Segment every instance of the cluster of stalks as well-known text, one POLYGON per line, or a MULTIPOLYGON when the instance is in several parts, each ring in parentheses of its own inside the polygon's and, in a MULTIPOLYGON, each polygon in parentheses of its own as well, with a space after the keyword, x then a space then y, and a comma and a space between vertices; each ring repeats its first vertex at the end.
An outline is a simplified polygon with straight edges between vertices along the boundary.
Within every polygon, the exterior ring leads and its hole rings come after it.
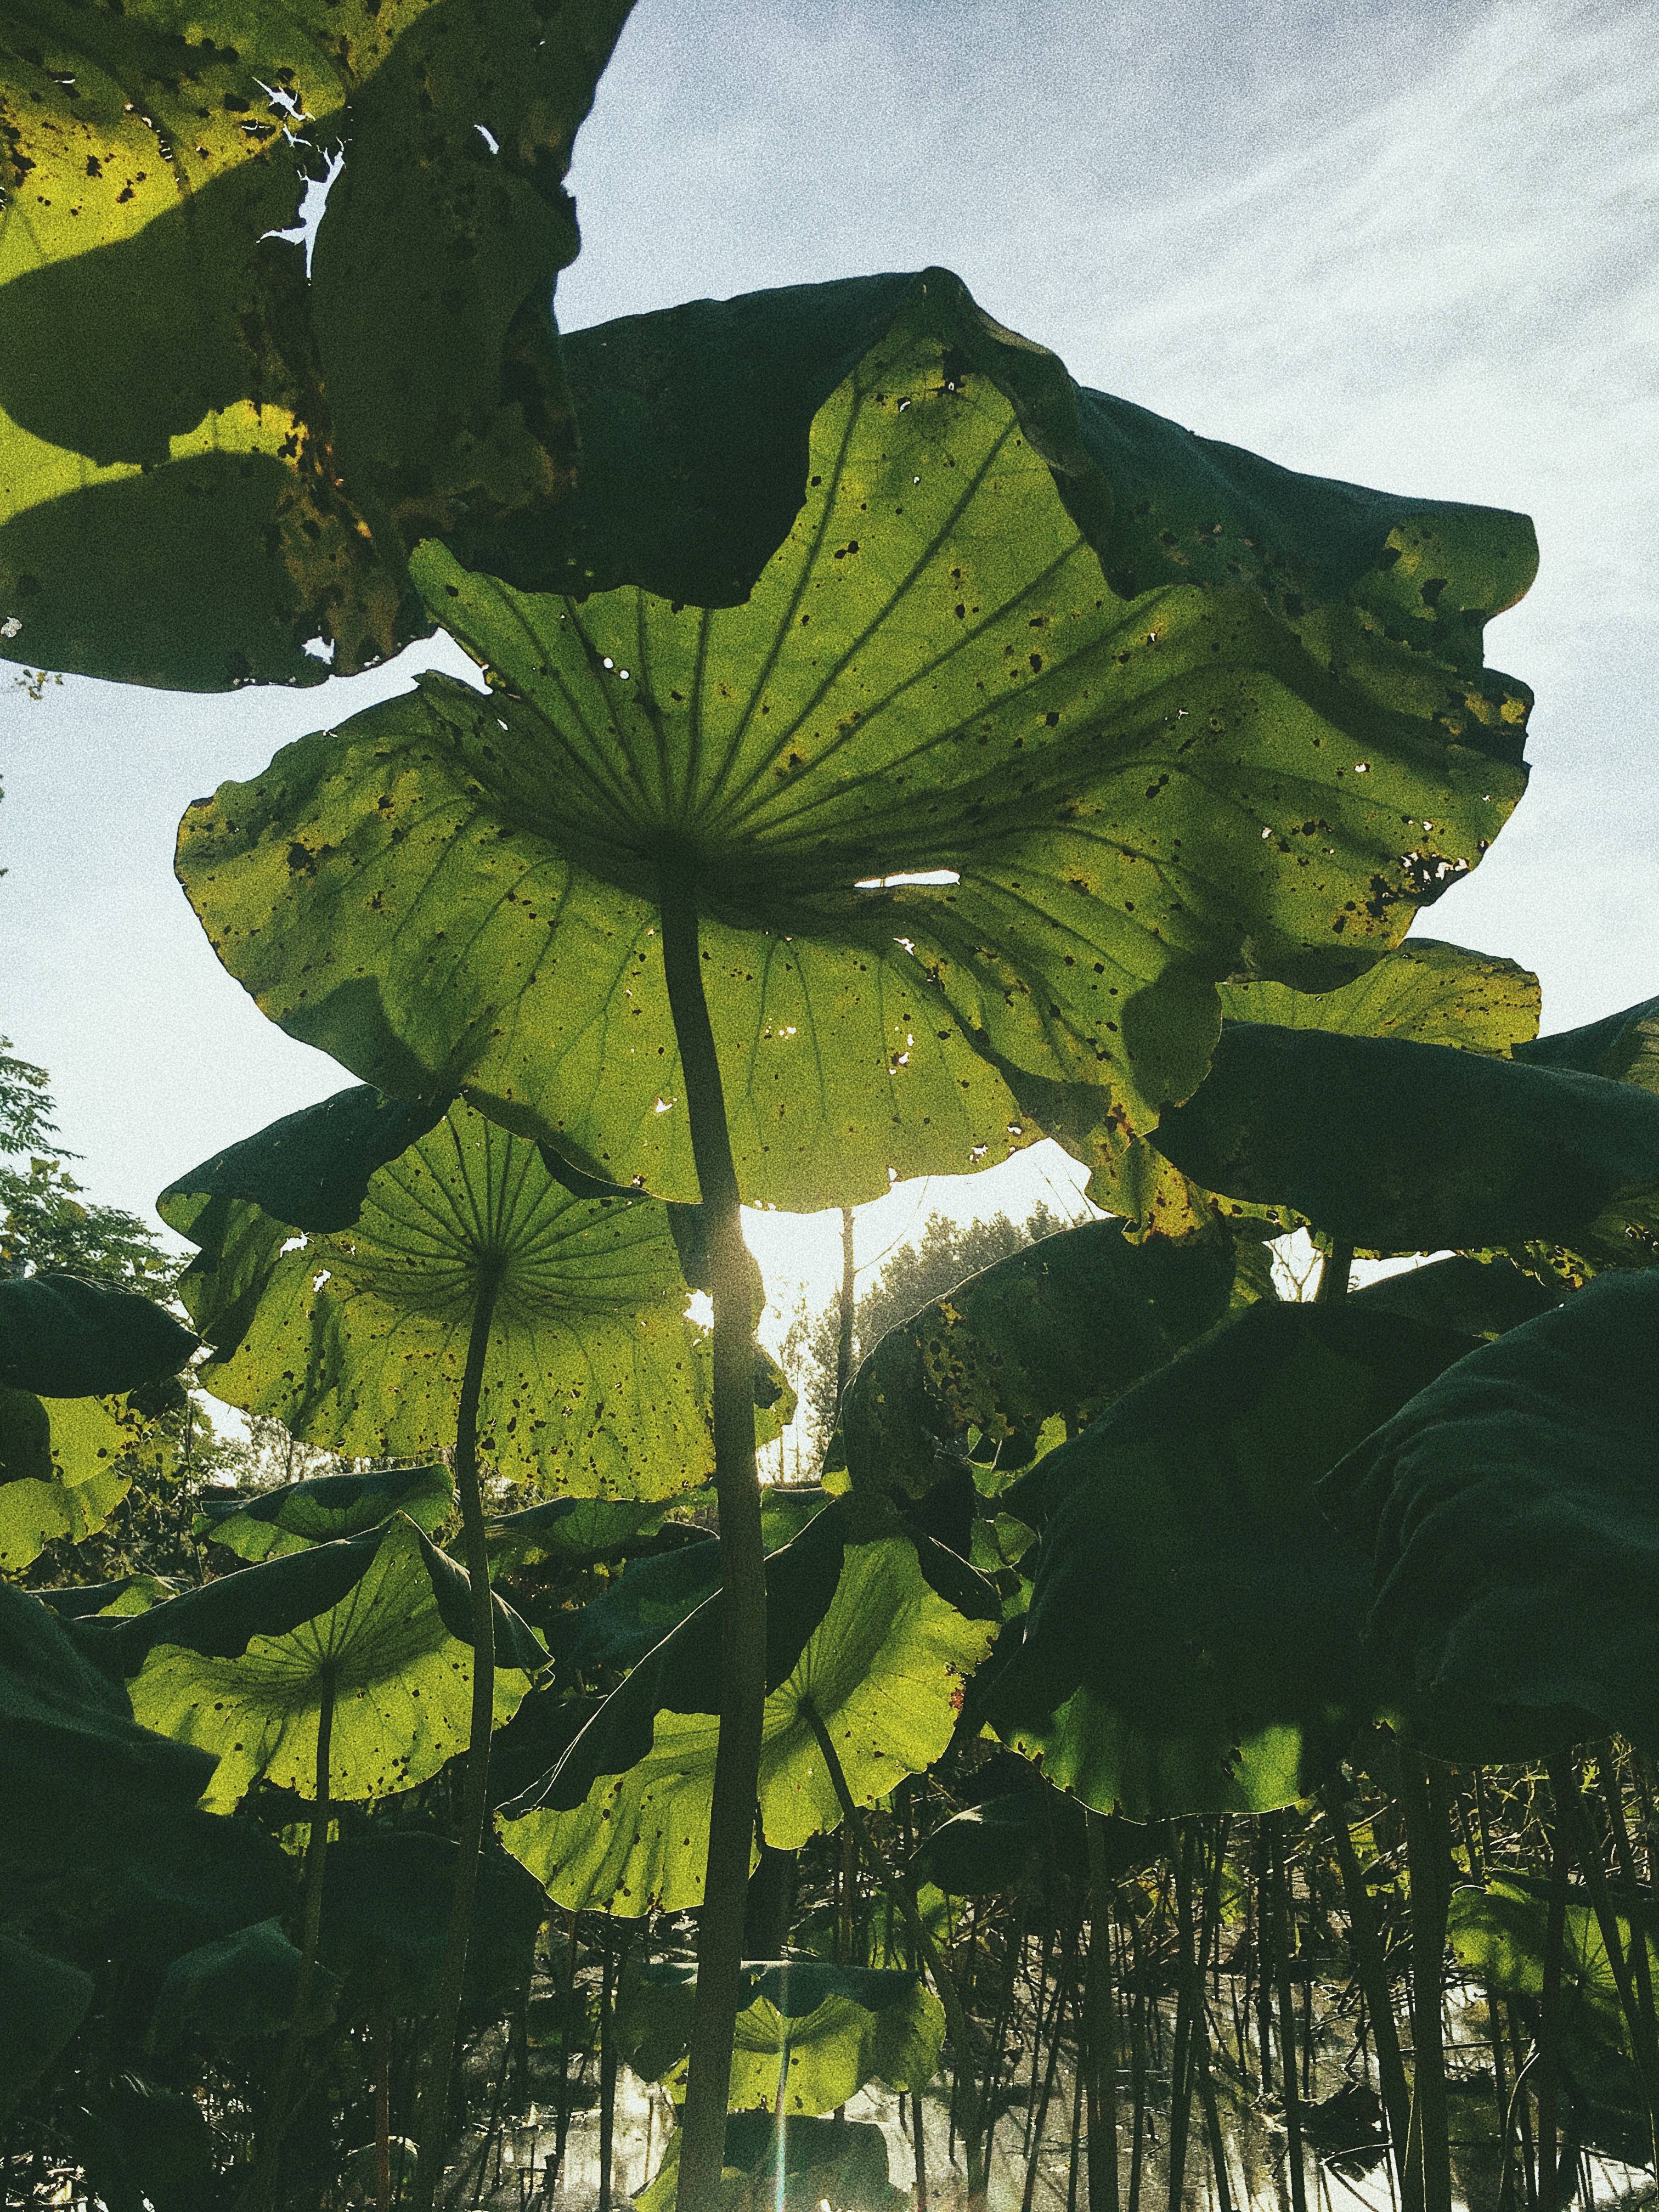
MULTIPOLYGON (((927 2095, 898 2098, 892 2176, 921 2212, 978 2203, 1026 2212, 1172 2212, 1189 2200, 1232 2212, 1258 2199, 1324 2212, 1350 2196, 1407 2212, 1555 2212, 1637 2185, 1652 2160, 1655 2012, 1649 1942, 1656 1782, 1649 1761, 1609 1744, 1539 1771, 1448 1769, 1418 1759, 1381 1731, 1312 1807, 1253 1818, 1197 1817, 1136 1832, 1064 1806, 1008 1890, 948 1900, 908 1874, 915 1845, 954 1810, 1012 1779, 1012 1762, 981 1743, 964 1743, 879 1811, 820 1839, 792 1863, 769 1853, 750 1896, 750 1949, 808 1948, 851 1964, 917 1963, 941 1983, 950 2022, 941 2077, 927 2095), (1540 1942, 1462 1966, 1446 1936, 1455 1893, 1519 1875, 1539 1900, 1540 1942), (1613 2037, 1597 2060, 1585 2005, 1613 2037)), ((535 1972, 493 2020, 465 2019, 454 2073, 452 2149, 440 2203, 534 2212, 566 2203, 623 2207, 664 2142, 620 2146, 616 2002, 626 1962, 686 1948, 686 1924, 555 1912, 538 1946, 535 1972)), ((380 2012, 309 2039, 301 2081, 273 2086, 281 2054, 197 2089, 222 2156, 223 2204, 255 2173, 264 2106, 273 2093, 292 2097, 282 2202, 403 2208, 416 2200, 398 2147, 417 2130, 425 2023, 380 2012)), ((8 2205, 93 2209, 96 2199, 34 2107, 17 2117, 3 2170, 8 2205)))

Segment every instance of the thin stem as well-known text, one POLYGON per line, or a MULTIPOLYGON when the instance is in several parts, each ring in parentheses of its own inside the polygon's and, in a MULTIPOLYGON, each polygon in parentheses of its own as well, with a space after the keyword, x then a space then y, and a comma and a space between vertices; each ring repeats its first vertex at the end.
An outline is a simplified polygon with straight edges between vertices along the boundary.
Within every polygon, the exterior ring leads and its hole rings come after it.
POLYGON ((852 1377, 855 1309, 854 1214, 852 1207, 841 1208, 842 1271, 838 1314, 836 1405, 837 1420, 852 1377))
POLYGON ((1291 1966, 1287 1875, 1284 1852, 1282 1814, 1275 1810, 1261 1816, 1267 1840, 1270 1860, 1272 1944, 1276 1963, 1276 1989, 1279 2056, 1280 2091, 1286 2129, 1286 2154, 1292 2212, 1305 2212, 1305 2177, 1304 2167, 1301 2102, 1297 2059, 1291 1966))
POLYGON ((967 2212, 983 2212, 987 2174, 981 2151, 981 2120, 969 2020, 954 1978, 945 1966, 908 1888, 891 1877, 875 1850, 861 1811, 853 1799, 832 1741, 823 1722, 809 1701, 803 1699, 799 1708, 817 1740, 844 1818, 873 1877, 893 1899, 903 1917, 913 1942, 939 1992, 954 2052, 954 2073, 964 2108, 963 2136, 968 2166, 967 2212))
POLYGON ((1401 1797, 1405 1822, 1409 1875, 1413 2028, 1413 2154, 1419 2163, 1424 2212, 1451 2212, 1448 2100, 1441 2008, 1449 1890, 1446 1808, 1437 1771, 1418 1754, 1401 1746, 1399 1757, 1401 1797))
POLYGON ((1348 1912, 1353 1969, 1364 1996, 1376 2046, 1380 2087, 1389 2136, 1390 2154, 1400 2181, 1403 2203, 1409 2207, 1413 2201, 1407 2174, 1407 2148, 1410 2134, 1410 2097, 1396 2031, 1393 2000, 1373 1899, 1365 1884, 1340 1796, 1334 1787, 1322 1793, 1322 1802, 1334 1845, 1348 1912))
POLYGON ((1315 1297, 1315 1303, 1335 1302, 1346 1297, 1348 1291, 1354 1254, 1352 1244, 1334 1241, 1323 1260, 1315 1297))
POLYGON ((289 2124, 319 1939, 331 1808, 331 1755, 335 1687, 331 1668, 321 1674, 313 1802, 304 1868, 301 1946, 293 2002, 273 2094, 266 2138, 254 2191, 255 2201, 269 2206, 276 2201, 282 2142, 289 2124))
POLYGON ((492 1322, 500 1282, 499 1269, 486 1266, 481 1273, 459 1402, 453 1462, 463 1527, 464 1553, 470 1586, 470 1621, 473 1656, 470 1738, 464 1777, 462 1816, 440 1991, 428 2053, 416 2166, 415 2202, 418 2212, 429 2212, 441 2182, 448 2130, 451 2078, 467 1958, 472 1904, 489 1824, 489 1763, 495 1704, 495 1621, 477 1449, 477 1414, 492 1322))
POLYGON ((1091 1808, 1085 1813, 1089 1875, 1089 1939, 1085 2006, 1085 2072, 1087 2086, 1087 2201, 1090 2212, 1119 2212, 1116 2021, 1110 1947, 1115 1886, 1110 1879, 1105 1851, 1105 1823, 1102 1815, 1091 1808))
POLYGON ((713 1423, 722 1582, 720 1710, 679 2167, 678 2201, 687 2206, 714 2205, 719 2199, 735 2021, 742 2002, 743 1938, 766 1692, 767 1628, 764 1551, 754 1436, 754 1357, 751 1266, 743 1243, 739 1194, 727 1127, 722 1083, 702 982, 696 908, 686 885, 665 875, 661 899, 664 963, 683 1076, 686 1111, 706 1227, 712 1304, 713 1423))

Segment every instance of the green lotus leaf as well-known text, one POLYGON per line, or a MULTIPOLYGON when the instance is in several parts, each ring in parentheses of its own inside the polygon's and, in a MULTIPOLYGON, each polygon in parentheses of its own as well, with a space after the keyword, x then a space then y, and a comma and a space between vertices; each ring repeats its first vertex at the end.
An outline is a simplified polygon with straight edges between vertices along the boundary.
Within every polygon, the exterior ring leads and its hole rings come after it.
MULTIPOLYGON (((377 1826, 331 1845, 326 1866, 319 1955, 345 1981, 356 2001, 416 2018, 429 2014, 439 2002, 457 1847, 449 1838, 422 1830, 382 1831, 377 1826)), ((506 1993, 528 1985, 536 1939, 546 1911, 546 1895, 531 1875, 495 1845, 480 1861, 470 1929, 464 2001, 469 2008, 483 2009, 506 1993)))
MULTIPOLYGON (((899 1176, 987 1165, 1033 1137, 1027 1090, 1102 1090, 1127 1140, 1197 1085, 1218 1033, 1217 981, 1244 968, 1310 983, 1345 981, 1401 935, 1414 908, 1476 860, 1520 793, 1521 695, 1470 660, 1476 616, 1525 587, 1530 533, 1514 519, 1462 514, 1455 671, 1425 619, 1419 660, 1352 611, 1304 637, 1246 582, 1175 580, 1167 562, 1128 592, 1109 581, 1090 532, 1109 534, 1113 477, 1087 447, 1081 400, 1055 358, 991 326, 951 278, 921 279, 811 419, 805 502, 743 605, 709 611, 626 587, 576 600, 518 593, 428 544, 411 569, 441 620, 490 672, 489 696, 444 677, 283 751, 264 775, 191 808, 180 828, 179 872, 222 959, 276 1021, 395 1094, 431 1097, 455 1091, 595 1174, 684 1200, 698 1195, 659 938, 663 886, 697 911, 733 1151, 745 1197, 801 1210, 876 1196, 899 1176)), ((1389 559, 1381 508, 1352 532, 1340 562, 1350 585, 1389 559)))
MULTIPOLYGON (((1537 978, 1510 961, 1425 938, 1412 937, 1352 981, 1332 990, 1308 992, 1264 979, 1230 981, 1220 988, 1221 1009, 1227 1020, 1358 1036, 1390 1037, 1504 1055, 1519 1050, 1537 1030, 1540 994, 1537 978)), ((1146 1137, 1126 1140, 1120 1130, 1090 1119, 1094 1101, 1066 1101, 1056 1109, 1055 1131, 1092 1169, 1088 1194, 1099 1205, 1165 1235, 1188 1236, 1214 1221, 1217 1210, 1211 1194, 1198 1188, 1146 1137)), ((1234 1205, 1224 1209, 1232 1219, 1252 1210, 1234 1205)))
POLYGON ((1516 1047, 1516 1056, 1534 1064, 1634 1083, 1649 1091, 1659 1090, 1659 999, 1654 999, 1577 1029, 1538 1037, 1516 1047))
POLYGON ((167 1577, 139 1572, 120 1577, 106 1583, 35 1589, 30 1593, 52 1608, 60 1619, 70 1620, 102 1616, 118 1618, 142 1613, 178 1592, 178 1585, 167 1577))
POLYGON ((1360 1312, 1395 1314, 1472 1338, 1491 1338, 1553 1309, 1561 1296, 1503 1256, 1453 1255, 1389 1276, 1348 1293, 1351 1308, 1360 1312))
POLYGON ((313 1477, 247 1498, 234 1494, 205 1499, 191 1526, 196 1539, 210 1538, 247 1561, 257 1561, 374 1528, 399 1512, 431 1534, 440 1529, 454 1510, 454 1481, 447 1466, 428 1466, 356 1474, 313 1477))
MULTIPOLYGON (((728 2119, 719 2205, 710 2212, 747 2212, 757 2186, 764 2190, 769 2212, 822 2212, 826 2203, 836 2212, 908 2212, 912 2196, 890 2185, 886 2136, 876 2123, 806 2118, 793 2119, 779 2136, 767 2114, 734 2112, 728 2119)), ((672 2135, 655 2177, 633 2200, 634 2212, 676 2212, 681 2134, 672 2135)))
POLYGON ((1331 1237, 1365 1250, 1389 1252, 1517 1245, 1534 1241, 1570 1246, 1609 1261, 1639 1258, 1625 1233, 1631 1206, 1659 1191, 1659 1097, 1601 1078, 1406 1041, 1241 1023, 1224 1032, 1209 1075, 1190 1101, 1165 1115, 1152 1141, 1158 1152, 1205 1190, 1304 1217, 1331 1237))
POLYGON ((561 1667, 587 1674, 602 1668, 628 1668, 636 1665, 721 1583, 720 1545, 711 1537, 632 1561, 610 1587, 582 1606, 555 1615, 548 1627, 549 1649, 561 1667))
MULTIPOLYGON (((1555 2031, 1577 2128, 1588 2143, 1636 2161, 1651 2154, 1650 2130, 1639 2076, 1628 2052, 1617 1986, 1595 1913, 1580 1893, 1569 1892, 1563 1917, 1561 1991, 1555 2031)), ((1448 1935, 1455 1960, 1475 1981, 1501 1996, 1537 2002, 1544 1987, 1549 1913, 1547 1881, 1520 1873, 1489 1875, 1483 1887, 1455 1888, 1449 1901, 1448 1935)), ((1631 1957, 1632 1934, 1628 1899, 1614 1914, 1622 1950, 1631 1957)), ((1650 1973, 1659 1972, 1659 1950, 1645 1914, 1638 1917, 1649 1954, 1650 1973)))
POLYGON ((0 1878, 15 1910, 24 1887, 89 1869, 130 1863, 147 1850, 150 1838, 192 1806, 212 1776, 211 1757, 136 1726, 126 1692, 95 1666, 63 1621, 37 1598, 0 1583, 0 1878))
POLYGON ((1255 1305, 1132 1391, 1018 1487, 1016 1509, 1043 1525, 1024 1642, 990 1687, 988 1713, 999 1734, 1087 1804, 1138 1820, 1209 1811, 1261 1811, 1304 1796, 1357 1726, 1384 1705, 1358 1634, 1370 1586, 1366 1553, 1328 1526, 1314 1502, 1314 1486, 1345 1453, 1468 1349, 1468 1340, 1401 1318, 1328 1305, 1255 1305))
POLYGON ((149 1297, 50 1271, 15 1280, 0 1280, 0 1388, 33 1392, 48 1397, 110 1396, 175 1375, 198 1347, 198 1340, 149 1297))
POLYGON ((159 1475, 171 1469, 174 1455, 173 1443, 150 1415, 137 1411, 129 1399, 83 1397, 40 1398, 27 1391, 0 1389, 0 1569, 16 1574, 31 1564, 50 1541, 77 1541, 102 1529, 141 1470, 159 1475))
MULTIPOLYGON (((228 1810, 261 1778, 311 1797, 315 1790, 319 1714, 325 1694, 333 1699, 330 1795, 351 1801, 379 1798, 428 1778, 469 1741, 471 1664, 467 1577, 410 1521, 399 1516, 378 1528, 265 1561, 184 1595, 133 1619, 85 1627, 105 1663, 128 1674, 134 1712, 149 1728, 216 1754, 219 1762, 203 1802, 212 1810, 228 1810)), ((499 1598, 495 1598, 495 1725, 510 1719, 546 1656, 527 1627, 499 1598)))
MULTIPOLYGON (((826 1511, 768 1564, 768 1685, 759 1781, 760 1826, 769 1844, 794 1850, 841 1819, 833 1786, 805 1707, 811 1704, 832 1740, 855 1802, 872 1803, 939 1756, 951 1736, 967 1674, 989 1650, 995 1595, 960 1562, 928 1540, 884 1534, 852 1541, 842 1513, 826 1511), (938 1595, 929 1572, 953 1592, 957 1603, 938 1595)), ((597 1905, 627 1915, 692 1909, 701 1902, 719 1723, 720 1597, 716 1594, 691 1613, 598 1710, 550 1774, 497 1813, 502 1841, 568 1910, 597 1905)))
POLYGON ((0 2118, 8 2118, 75 2033, 91 2004, 95 1987, 92 1976, 71 1963, 38 1948, 15 1935, 0 1931, 0 2118))
POLYGON ((370 1085, 355 1085, 287 1116, 226 1148, 161 1192, 156 1208, 168 1225, 192 1240, 207 1257, 219 1259, 237 1210, 246 1204, 293 1228, 315 1232, 348 1229, 358 1220, 373 1176, 431 1130, 441 1117, 441 1104, 422 1107, 386 1097, 370 1085))
MULTIPOLYGON (((157 1994, 146 2045, 153 2051, 166 2053, 186 2038, 221 2051, 246 2039, 278 2034, 290 2023, 301 1969, 301 1955, 276 1919, 266 1919, 196 1948, 172 1961, 157 1994)), ((325 1968, 314 1969, 303 2031, 314 2033, 331 2022, 340 1989, 336 1977, 325 1968)))
POLYGON ((328 670, 304 645, 320 632, 339 673, 381 659, 425 628, 403 574, 405 549, 426 532, 474 528, 548 504, 568 488, 576 443, 548 303, 556 276, 578 250, 573 206, 562 187, 574 137, 628 9, 627 0, 581 0, 554 9, 522 0, 305 0, 275 10, 210 7, 188 17, 155 0, 91 13, 58 0, 24 0, 0 27, 0 190, 26 212, 0 239, 0 653, 96 675, 202 690, 250 681, 317 682, 328 670), (309 243, 301 227, 301 198, 341 147, 347 156, 309 243))
POLYGON ((859 1368, 842 1415, 842 1436, 853 1483, 924 1493, 940 1465, 958 1458, 974 1431, 980 1455, 995 1455, 998 1469, 1018 1469, 1035 1457, 1042 1424, 1057 1413, 1080 1423, 1226 1315, 1236 1268, 1231 1239, 1223 1236, 1184 1245, 1128 1243, 1119 1222, 1101 1220, 1050 1236, 997 1262, 884 1334, 859 1368))
POLYGON ((1356 1446, 1320 1486, 1321 1502, 1370 1559, 1367 1633, 1376 1655, 1407 1686, 1414 1726, 1462 1759, 1530 1758, 1615 1729, 1644 1748, 1659 1747, 1659 1383, 1651 1352, 1659 1322, 1659 1277, 1646 1272, 1604 1275, 1559 1306, 1474 1350, 1356 1446))
MULTIPOLYGON (((452 1443, 471 1325, 491 1273, 497 1281, 479 1410, 479 1448, 502 1474, 543 1480, 576 1493, 660 1499, 702 1480, 712 1468, 705 1331, 686 1319, 687 1290, 664 1206, 635 1193, 580 1199, 550 1173, 538 1148, 460 1104, 368 1179, 355 1222, 334 1232, 298 1233, 239 1195, 179 1288, 216 1355, 201 1372, 204 1385, 228 1402, 281 1419, 296 1433, 355 1455, 415 1458, 452 1443)), ((197 1178, 184 1177, 167 1196, 187 1194, 197 1178)))
POLYGON ((492 1572, 555 1561, 580 1567, 615 1557, 634 1539, 645 1539, 660 1527, 665 1508, 660 1504, 587 1498, 562 1498, 491 1518, 487 1525, 492 1572))
MULTIPOLYGON (((833 2112, 872 2080, 896 2089, 921 2089, 937 2073, 945 2022, 939 2002, 913 1973, 834 1966, 819 1960, 748 1963, 744 1969, 744 2002, 738 2013, 729 2105, 735 2111, 781 2107, 787 2116, 833 2112)), ((620 2053, 635 2071, 663 2082, 677 2105, 684 2100, 696 1978, 696 1966, 668 1959, 633 1968, 624 1978, 615 2027, 620 2053)))

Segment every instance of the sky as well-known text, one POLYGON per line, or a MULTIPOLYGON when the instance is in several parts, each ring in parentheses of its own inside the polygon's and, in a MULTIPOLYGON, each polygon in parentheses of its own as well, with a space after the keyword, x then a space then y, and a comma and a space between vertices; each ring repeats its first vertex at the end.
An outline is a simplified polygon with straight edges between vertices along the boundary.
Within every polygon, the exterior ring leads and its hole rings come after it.
MULTIPOLYGON (((955 270, 998 319, 1056 349, 1076 378, 1297 469, 1402 491, 1525 509, 1537 522, 1542 568, 1530 597, 1488 630, 1488 657, 1536 690, 1531 792, 1480 869, 1429 911, 1425 932, 1521 960, 1542 977, 1547 1030, 1589 1019, 1659 990, 1658 568, 1651 520, 1659 504, 1659 50, 1645 6, 1517 0, 1026 0, 1020 9, 941 0, 819 0, 809 11, 755 0, 640 0, 580 140, 572 175, 585 244, 556 302, 567 329, 691 298, 938 262, 955 270)), ((170 872, 175 823, 191 798, 260 769, 277 746, 457 661, 430 643, 373 674, 313 690, 190 697, 67 678, 33 698, 0 666, 0 1029, 52 1073, 64 1137, 97 1195, 143 1214, 164 1183, 222 1146, 348 1080, 332 1062, 282 1036, 219 967, 170 872)), ((907 1187, 859 1215, 861 1269, 930 1212, 1081 1210, 1073 1167, 1046 1146, 987 1175, 907 1187)), ((802 1294, 822 1304, 839 1275, 838 1223, 767 1218, 750 1224, 780 1319, 802 1294)))

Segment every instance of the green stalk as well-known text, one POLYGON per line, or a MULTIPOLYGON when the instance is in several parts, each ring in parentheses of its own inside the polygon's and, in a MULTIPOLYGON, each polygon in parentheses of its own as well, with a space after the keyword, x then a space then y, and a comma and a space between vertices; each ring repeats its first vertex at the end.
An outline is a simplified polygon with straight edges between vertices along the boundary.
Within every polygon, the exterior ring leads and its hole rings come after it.
POLYGON ((1087 2194, 1089 2212, 1119 2212, 1116 2023, 1110 1942, 1115 1886, 1109 1878, 1105 1851, 1105 1826, 1103 1815, 1091 1808, 1085 1813, 1089 1874, 1089 1935, 1085 2004, 1088 2136, 1087 2194))
POLYGON ((1328 1253, 1324 1257, 1315 1296, 1315 1303, 1335 1302, 1346 1297, 1348 1291, 1354 1255, 1352 1243, 1334 1242, 1328 1253))
POLYGON ((453 1464, 463 1527, 464 1557, 469 1578, 473 1668, 469 1746, 464 1777, 461 1827, 439 1996, 428 2050, 421 2110, 414 2203, 417 2212, 431 2212, 441 2180, 449 2118, 450 2084, 468 1949, 472 1903, 489 1823, 489 1759, 494 1723, 495 1676, 494 1609, 477 1452, 477 1425, 483 1378, 500 1279, 499 1267, 486 1263, 481 1273, 459 1402, 453 1464))
POLYGON ((836 1414, 837 1421, 852 1377, 855 1310, 854 1216, 852 1207, 841 1208, 842 1271, 838 1314, 836 1414))
POLYGON ((1448 2100, 1441 2011, 1449 1891, 1445 1805, 1433 1771, 1424 1759, 1402 1745, 1398 1759, 1409 1873, 1413 2033, 1413 2151, 1418 2163, 1424 2212, 1451 2212, 1448 2100))
POLYGON ((313 1803, 305 1860, 301 1954, 293 2002, 271 2102, 270 2117, 253 2194, 256 2203, 270 2207, 276 2200, 282 2143, 289 2122, 319 1938, 331 1805, 331 1753, 335 1691, 332 1673, 325 1668, 321 1676, 313 1803))
MULTIPOLYGON (((938 1990, 954 2052, 954 2072, 963 2106, 963 2138, 968 2169, 966 2212, 984 2212, 987 2179, 977 2085, 973 2062, 971 2031, 957 1986, 927 1929, 910 1889, 892 1878, 877 1853, 861 1811, 854 1801, 831 1738, 811 1704, 804 1698, 798 1708, 813 1730, 844 1818, 874 1879, 896 1902, 915 1946, 938 1990)), ((685 2199, 685 2212, 701 2200, 685 2199)))
POLYGON ((1291 1970, 1287 1872, 1284 1850, 1282 1813, 1273 1811, 1261 1816, 1269 1846, 1273 1950, 1274 1954, 1281 2097, 1286 2127, 1286 2156, 1292 2212, 1306 2212, 1300 2090, 1295 2036, 1295 2020, 1291 1970))
POLYGON ((706 1228, 713 1310, 713 1424, 722 1583, 720 1713, 703 1903, 699 1922, 696 1988, 682 2131, 677 2201, 686 2209, 714 2205, 719 2198, 735 2023, 742 2002, 743 1937, 767 1684, 767 1627, 763 1539, 754 1437, 754 1351, 750 1261, 743 1243, 739 1194, 726 1121, 721 1077, 702 983, 696 907, 684 885, 665 877, 660 900, 665 979, 681 1063, 686 1110, 706 1228))
POLYGON ((1376 2049, 1379 2083, 1389 2130, 1390 2154, 1401 2189, 1402 2203, 1410 2210, 1412 2201, 1407 2174, 1407 2148, 1410 2136, 1410 2096, 1398 2039, 1390 1988, 1377 1922, 1375 1901, 1365 1884, 1340 1796, 1334 1787, 1322 1792, 1322 1802, 1334 1846, 1348 1912, 1353 1967, 1364 2000, 1376 2049))

